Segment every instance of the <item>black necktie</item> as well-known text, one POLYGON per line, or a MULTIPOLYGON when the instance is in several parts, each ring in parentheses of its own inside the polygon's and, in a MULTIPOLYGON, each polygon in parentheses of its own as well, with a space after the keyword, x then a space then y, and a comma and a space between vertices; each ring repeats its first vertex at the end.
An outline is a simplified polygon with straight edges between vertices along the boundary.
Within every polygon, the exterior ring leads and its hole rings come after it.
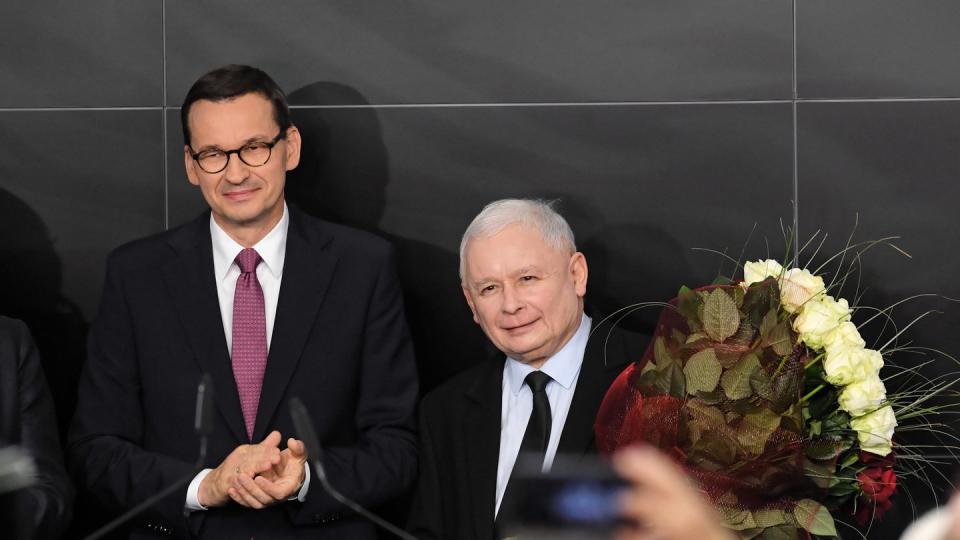
POLYGON ((549 400, 545 390, 548 383, 552 380, 550 376, 540 371, 533 371, 526 376, 523 382, 531 388, 533 406, 517 457, 505 490, 495 522, 496 538, 503 538, 502 522, 505 512, 509 514, 516 514, 519 501, 512 500, 525 495, 517 495, 517 486, 512 486, 523 461, 527 463, 527 459, 535 458, 539 470, 543 463, 550 437, 552 420, 549 400))
POLYGON ((552 380, 550 376, 540 371, 533 371, 526 376, 524 383, 532 389, 532 401, 533 405, 530 417, 520 447, 520 455, 526 455, 531 454, 540 457, 539 462, 542 463, 545 456, 550 437, 552 420, 549 400, 545 389, 548 383, 552 380))

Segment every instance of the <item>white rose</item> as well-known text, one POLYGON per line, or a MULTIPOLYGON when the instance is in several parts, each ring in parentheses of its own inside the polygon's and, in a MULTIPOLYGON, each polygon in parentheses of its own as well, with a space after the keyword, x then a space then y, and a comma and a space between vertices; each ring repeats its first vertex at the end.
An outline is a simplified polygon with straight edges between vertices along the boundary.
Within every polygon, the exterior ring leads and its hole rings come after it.
POLYGON ((840 349, 834 349, 828 348, 824 362, 825 378, 832 384, 836 386, 843 386, 877 376, 883 365, 883 360, 881 355, 878 351, 856 347, 848 347, 840 349))
POLYGON ((812 299, 825 292, 825 285, 822 277, 813 275, 806 269, 793 268, 785 272, 783 276, 781 291, 781 302, 784 309, 790 313, 795 313, 812 299))
POLYGON ((769 277, 774 277, 779 278, 783 272, 783 267, 775 260, 769 259, 764 261, 748 262, 744 264, 744 279, 743 284, 746 286, 763 281, 769 277))
POLYGON ((841 409, 847 412, 852 416, 860 416, 878 409, 886 398, 884 385, 877 375, 845 386, 838 397, 838 403, 841 409))
POLYGON ((844 321, 849 320, 850 310, 845 299, 837 301, 828 295, 824 295, 805 304, 797 317, 793 320, 793 328, 800 336, 800 341, 815 350, 822 350, 829 335, 844 321))
POLYGON ((865 347, 865 342, 859 333, 855 324, 849 321, 848 316, 836 329, 824 337, 823 343, 828 353, 850 348, 861 348, 865 347))
POLYGON ((892 438, 897 422, 892 408, 888 405, 868 414, 851 420, 851 428, 858 432, 858 438, 861 450, 879 455, 884 457, 891 452, 892 438))

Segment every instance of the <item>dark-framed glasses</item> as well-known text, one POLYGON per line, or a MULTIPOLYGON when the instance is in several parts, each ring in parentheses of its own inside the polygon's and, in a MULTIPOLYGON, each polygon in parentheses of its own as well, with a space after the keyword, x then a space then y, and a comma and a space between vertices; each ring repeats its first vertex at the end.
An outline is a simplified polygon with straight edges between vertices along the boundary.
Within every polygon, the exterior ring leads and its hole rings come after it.
POLYGON ((221 172, 228 166, 230 154, 236 154, 243 163, 251 167, 259 167, 267 163, 271 156, 273 147, 287 135, 285 129, 270 141, 259 141, 248 143, 239 148, 228 150, 214 148, 194 153, 190 147, 192 157, 203 171, 212 174, 221 172))

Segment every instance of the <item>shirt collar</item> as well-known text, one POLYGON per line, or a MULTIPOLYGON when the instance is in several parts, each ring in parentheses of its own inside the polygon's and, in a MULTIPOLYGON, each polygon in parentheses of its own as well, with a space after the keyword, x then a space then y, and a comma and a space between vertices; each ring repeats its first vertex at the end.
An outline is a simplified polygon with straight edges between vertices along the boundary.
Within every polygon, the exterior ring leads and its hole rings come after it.
MULTIPOLYGON (((286 242, 289 223, 289 215, 287 206, 284 201, 283 214, 281 219, 270 232, 253 247, 261 257, 262 262, 276 279, 281 279, 285 257, 286 242)), ((244 248, 231 238, 216 222, 211 213, 210 225, 213 253, 215 276, 218 282, 225 279, 239 253, 244 248)))
MULTIPOLYGON (((546 360, 540 369, 563 387, 568 390, 574 383, 581 366, 591 326, 591 318, 582 313, 579 327, 571 339, 555 354, 546 360)), ((535 369, 527 364, 508 357, 506 363, 506 373, 507 383, 513 394, 518 394, 523 386, 525 377, 535 369)))

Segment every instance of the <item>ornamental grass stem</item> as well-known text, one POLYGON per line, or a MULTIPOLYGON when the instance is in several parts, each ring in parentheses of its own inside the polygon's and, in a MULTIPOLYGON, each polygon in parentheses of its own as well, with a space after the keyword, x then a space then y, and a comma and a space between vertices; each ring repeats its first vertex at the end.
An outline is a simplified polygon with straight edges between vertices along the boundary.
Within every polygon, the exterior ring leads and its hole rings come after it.
POLYGON ((818 392, 826 386, 824 384, 820 384, 815 388, 807 394, 801 398, 800 403, 804 403, 811 398, 818 392))

